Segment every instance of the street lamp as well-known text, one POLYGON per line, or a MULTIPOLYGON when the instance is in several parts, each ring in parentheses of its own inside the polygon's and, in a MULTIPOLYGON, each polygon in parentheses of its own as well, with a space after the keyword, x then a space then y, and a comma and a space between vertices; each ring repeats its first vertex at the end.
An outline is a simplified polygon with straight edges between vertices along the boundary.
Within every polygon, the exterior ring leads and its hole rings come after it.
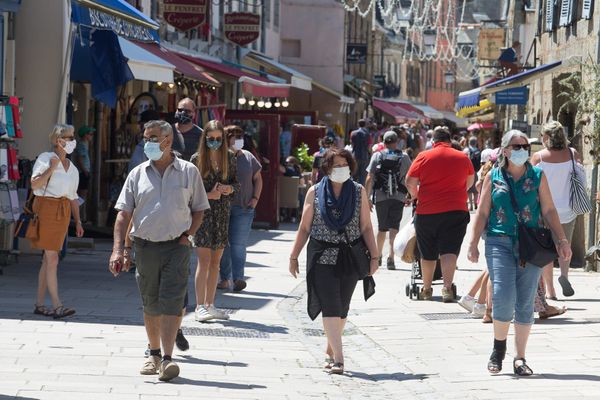
POLYGON ((455 83, 455 77, 454 73, 450 70, 447 70, 444 74, 445 82, 446 84, 450 84, 455 83))

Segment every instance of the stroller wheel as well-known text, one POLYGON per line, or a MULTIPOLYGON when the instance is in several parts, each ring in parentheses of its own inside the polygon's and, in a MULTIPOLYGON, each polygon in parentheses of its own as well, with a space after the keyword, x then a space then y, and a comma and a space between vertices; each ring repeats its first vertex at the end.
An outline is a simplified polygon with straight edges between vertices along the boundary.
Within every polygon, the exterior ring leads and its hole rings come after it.
POLYGON ((410 284, 406 284, 405 290, 406 292, 406 296, 412 298, 411 294, 412 294, 410 289, 410 284))
POLYGON ((452 291, 455 299, 458 299, 457 290, 457 288, 455 284, 452 284, 452 291))
POLYGON ((416 285, 413 285, 413 291, 414 295, 418 301, 419 299, 420 301, 420 293, 418 285, 414 284, 416 285))

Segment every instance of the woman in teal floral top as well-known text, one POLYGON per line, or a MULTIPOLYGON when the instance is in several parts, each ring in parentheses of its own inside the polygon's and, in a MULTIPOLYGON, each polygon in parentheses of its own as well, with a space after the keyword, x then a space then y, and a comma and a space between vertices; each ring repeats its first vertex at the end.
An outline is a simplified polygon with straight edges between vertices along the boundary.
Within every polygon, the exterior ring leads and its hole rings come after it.
POLYGON ((509 190, 513 192, 518 206, 519 219, 528 227, 540 227, 547 224, 555 237, 559 256, 564 259, 571 259, 571 249, 561 225, 552 199, 547 180, 541 169, 528 163, 530 146, 526 135, 518 130, 511 130, 503 136, 498 167, 493 169, 486 177, 483 185, 479 209, 475 218, 472 237, 468 253, 469 260, 475 263, 479 260, 478 242, 486 227, 487 238, 485 245, 485 253, 492 286, 494 334, 494 347, 488 363, 488 371, 494 375, 502 370, 502 364, 506 351, 506 340, 510 324, 514 317, 516 355, 513 362, 513 372, 518 375, 530 375, 534 373, 527 364, 525 358, 525 350, 534 315, 534 298, 542 269, 531 264, 521 267, 518 259, 517 216, 512 206, 509 190), (504 179, 503 170, 508 179, 504 179))

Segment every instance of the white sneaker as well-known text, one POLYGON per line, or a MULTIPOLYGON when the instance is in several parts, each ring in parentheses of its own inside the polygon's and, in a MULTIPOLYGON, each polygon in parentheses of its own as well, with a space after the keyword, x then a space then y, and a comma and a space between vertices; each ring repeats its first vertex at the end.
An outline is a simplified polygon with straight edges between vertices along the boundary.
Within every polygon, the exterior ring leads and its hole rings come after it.
POLYGON ((203 322, 208 321, 214 319, 214 316, 210 314, 207 308, 203 305, 199 305, 196 307, 195 314, 195 320, 199 322, 203 322))
POLYGON ((484 315, 486 310, 486 306, 487 305, 483 304, 476 303, 473 308, 472 315, 475 318, 483 318, 484 315))
POLYGON ((207 309, 208 313, 215 319, 227 320, 229 319, 229 315, 215 308, 213 304, 207 307, 207 309))
POLYGON ((467 295, 462 296, 460 300, 459 299, 458 304, 466 310, 470 312, 473 312, 474 304, 475 306, 476 302, 475 298, 467 294, 467 295))

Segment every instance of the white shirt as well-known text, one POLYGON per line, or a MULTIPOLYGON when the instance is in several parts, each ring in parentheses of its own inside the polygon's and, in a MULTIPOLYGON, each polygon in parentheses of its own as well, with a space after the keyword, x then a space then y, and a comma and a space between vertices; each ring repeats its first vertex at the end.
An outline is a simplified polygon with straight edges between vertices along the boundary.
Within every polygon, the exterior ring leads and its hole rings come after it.
POLYGON ((543 171, 547 179, 552 198, 560 220, 561 224, 567 224, 574 220, 577 216, 570 207, 570 181, 573 168, 571 161, 552 163, 542 161, 540 156, 541 161, 538 165, 543 171))
MULTIPOLYGON (((57 198, 66 197, 70 200, 74 200, 78 198, 77 190, 79 183, 79 172, 73 163, 70 160, 68 170, 65 170, 62 161, 54 170, 46 186, 34 190, 35 196, 41 196, 57 198)), ((32 177, 38 176, 44 173, 50 166, 50 159, 59 157, 53 152, 46 152, 39 155, 34 165, 32 173, 32 177)))

